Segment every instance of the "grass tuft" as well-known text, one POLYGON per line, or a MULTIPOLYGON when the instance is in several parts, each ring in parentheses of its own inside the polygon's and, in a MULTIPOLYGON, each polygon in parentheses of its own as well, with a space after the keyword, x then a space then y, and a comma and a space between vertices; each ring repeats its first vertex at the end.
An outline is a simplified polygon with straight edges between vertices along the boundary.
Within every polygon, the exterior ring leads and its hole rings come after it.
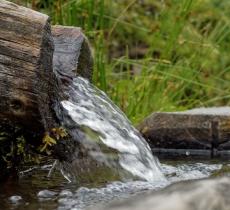
POLYGON ((53 24, 62 24, 82 27, 85 33, 89 38, 93 46, 95 63, 94 70, 94 83, 108 94, 112 99, 127 115, 134 123, 138 123, 145 117, 155 111, 167 111, 182 110, 202 106, 213 106, 230 105, 230 57, 230 0, 181 0, 115 0, 111 1, 101 0, 15 0, 16 2, 46 13, 52 17, 53 24))

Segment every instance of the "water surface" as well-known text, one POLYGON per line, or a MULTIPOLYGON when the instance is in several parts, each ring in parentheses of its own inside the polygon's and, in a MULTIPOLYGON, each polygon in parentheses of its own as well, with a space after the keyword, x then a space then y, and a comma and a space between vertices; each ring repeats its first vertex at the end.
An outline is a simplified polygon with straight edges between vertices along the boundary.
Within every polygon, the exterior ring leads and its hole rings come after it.
POLYGON ((63 127, 68 131, 73 141, 77 142, 76 147, 72 148, 71 159, 60 161, 52 160, 50 164, 45 164, 41 166, 30 166, 21 172, 18 180, 9 180, 1 185, 0 190, 0 195, 1 209, 10 210, 10 209, 47 210, 82 210, 100 203, 107 203, 113 200, 122 199, 141 193, 153 190, 158 190, 165 187, 171 183, 184 180, 205 178, 221 168, 221 164, 206 162, 164 162, 160 164, 157 158, 153 156, 149 146, 137 130, 134 128, 126 117, 119 109, 103 92, 96 88, 85 79, 76 77, 69 85, 66 89, 67 100, 60 101, 60 106, 56 109, 58 117, 62 123, 63 127))
POLYGON ((48 173, 52 166, 52 164, 30 168, 23 173, 22 172, 19 180, 9 181, 1 186, 0 191, 0 196, 1 208, 6 210, 10 209, 47 210, 51 210, 55 209, 62 210, 83 210, 90 206, 101 203, 107 203, 113 200, 122 199, 151 190, 158 190, 166 186, 171 183, 184 180, 197 179, 208 177, 213 173, 219 170, 222 166, 222 164, 207 162, 189 162, 187 163, 182 161, 178 162, 173 161, 161 164, 163 173, 167 179, 167 181, 157 181, 153 182, 143 181, 129 181, 125 183, 120 181, 101 183, 96 186, 92 183, 82 183, 80 187, 77 183, 69 183, 61 174, 58 170, 52 173, 51 177, 47 177, 48 173))

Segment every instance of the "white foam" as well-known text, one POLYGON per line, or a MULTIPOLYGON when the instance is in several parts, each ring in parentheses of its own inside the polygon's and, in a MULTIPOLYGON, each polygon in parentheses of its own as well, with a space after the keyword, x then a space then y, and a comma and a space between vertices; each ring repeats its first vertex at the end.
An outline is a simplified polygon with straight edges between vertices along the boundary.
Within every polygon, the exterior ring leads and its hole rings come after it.
POLYGON ((81 140, 81 144, 86 147, 90 146, 90 150, 93 146, 93 152, 89 153, 95 159, 97 159, 96 155, 100 154, 100 159, 102 154, 106 161, 104 161, 107 165, 114 166, 118 165, 133 174, 133 175, 145 180, 152 182, 165 179, 160 170, 159 164, 157 164, 157 159, 153 157, 149 146, 139 133, 131 124, 127 118, 115 104, 101 91, 93 86, 86 80, 80 77, 74 79, 72 86, 69 87, 69 99, 61 102, 64 113, 67 113, 66 120, 63 120, 63 124, 68 123, 69 117, 74 123, 70 124, 73 128, 75 123, 79 131, 79 126, 84 131, 83 127, 90 131, 91 135, 86 132, 85 133, 87 140, 81 140), (116 150, 118 160, 108 158, 109 150, 114 154, 113 150, 116 150), (99 145, 100 149, 96 152, 94 152, 99 145), (106 153, 102 152, 106 149, 106 153))

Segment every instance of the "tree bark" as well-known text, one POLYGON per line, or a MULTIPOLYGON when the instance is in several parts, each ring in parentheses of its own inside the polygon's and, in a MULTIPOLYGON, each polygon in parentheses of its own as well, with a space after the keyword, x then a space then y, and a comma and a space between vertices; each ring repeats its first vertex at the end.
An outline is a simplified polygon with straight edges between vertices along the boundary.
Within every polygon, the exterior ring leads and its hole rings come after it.
POLYGON ((52 67, 53 49, 53 43, 48 16, 3 0, 1 0, 0 5, 0 119, 2 120, 6 119, 12 122, 25 126, 34 131, 39 131, 43 128, 47 129, 53 126, 52 100, 54 100, 55 80, 52 67))
POLYGON ((91 80, 92 78, 93 63, 89 43, 80 28, 61 26, 52 26, 52 35, 48 16, 6 1, 0 1, 0 65, 0 118, 9 120, 13 123, 21 124, 36 132, 47 130, 54 126, 55 122, 52 110, 52 105, 56 98, 57 93, 61 94, 64 90, 67 81, 71 81, 77 74, 91 80), (62 85, 61 90, 58 90, 54 72, 62 85))

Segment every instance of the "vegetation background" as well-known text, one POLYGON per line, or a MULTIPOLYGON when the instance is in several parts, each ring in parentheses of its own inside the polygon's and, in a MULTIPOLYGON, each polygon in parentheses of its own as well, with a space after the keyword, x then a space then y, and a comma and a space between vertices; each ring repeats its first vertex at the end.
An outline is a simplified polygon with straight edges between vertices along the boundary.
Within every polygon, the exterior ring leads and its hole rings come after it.
POLYGON ((230 105, 230 0, 224 0, 99 0, 12 0, 17 3, 47 14, 52 17, 52 24, 68 25, 81 27, 90 40, 94 54, 94 84, 107 93, 112 99, 126 114, 133 123, 137 123, 154 111, 166 111, 183 110, 196 107, 230 105))

